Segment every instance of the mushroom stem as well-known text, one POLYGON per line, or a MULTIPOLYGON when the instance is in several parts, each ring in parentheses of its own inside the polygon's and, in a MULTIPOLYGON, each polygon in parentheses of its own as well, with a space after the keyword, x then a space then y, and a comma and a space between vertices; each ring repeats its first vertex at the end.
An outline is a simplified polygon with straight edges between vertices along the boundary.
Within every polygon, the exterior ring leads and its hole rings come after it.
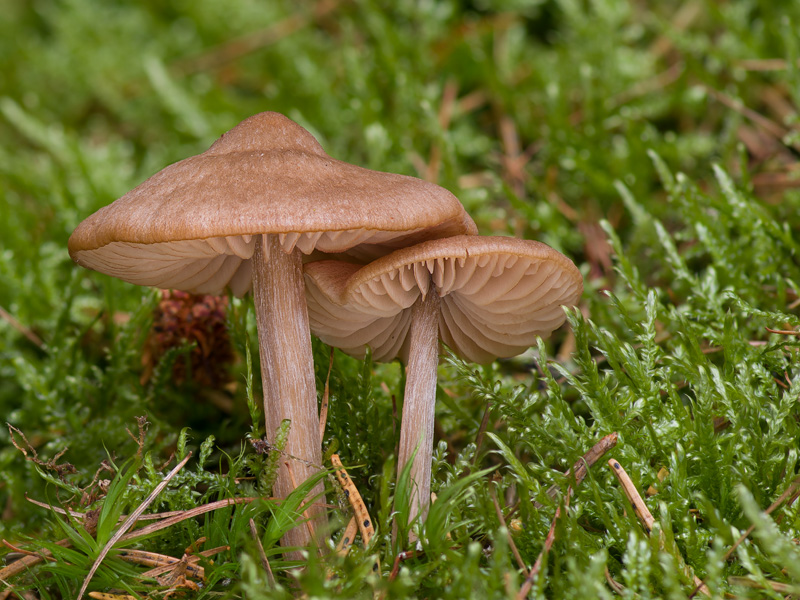
MULTIPOLYGON (((259 340, 267 440, 271 442, 275 432, 284 419, 291 419, 291 428, 285 452, 306 462, 294 461, 293 470, 300 483, 319 470, 313 465, 321 465, 321 446, 314 365, 300 253, 297 249, 288 254, 284 252, 276 235, 265 234, 257 237, 253 259, 253 288, 259 340)), ((324 509, 318 505, 323 502, 323 483, 318 483, 308 498, 315 498, 315 505, 309 506, 309 513, 317 528, 326 524, 324 509)), ((279 498, 286 498, 294 490, 289 473, 285 466, 281 466, 272 493, 279 498)), ((306 546, 310 541, 309 530, 305 526, 292 528, 282 539, 283 546, 306 546)))
POLYGON ((409 355, 407 364, 398 461, 398 473, 402 471, 416 449, 410 475, 410 482, 415 487, 411 491, 409 522, 419 514, 422 521, 426 518, 430 502, 431 471, 438 358, 438 318, 440 310, 440 299, 432 284, 427 294, 418 298, 412 309, 411 322, 409 333, 409 355))

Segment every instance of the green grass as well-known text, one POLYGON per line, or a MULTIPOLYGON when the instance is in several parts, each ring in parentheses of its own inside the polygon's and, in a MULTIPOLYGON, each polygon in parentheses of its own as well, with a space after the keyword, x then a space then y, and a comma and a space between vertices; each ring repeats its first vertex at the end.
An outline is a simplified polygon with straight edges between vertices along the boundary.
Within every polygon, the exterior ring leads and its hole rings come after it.
MULTIPOLYGON (((0 429, 0 536, 15 545, 53 551, 56 559, 5 582, 42 598, 73 598, 119 516, 136 508, 187 451, 195 455, 149 509, 176 512, 225 498, 261 495, 269 488, 273 457, 257 454, 247 439, 263 434, 254 318, 248 301, 231 300, 219 348, 231 343, 230 380, 211 387, 173 374, 193 356, 189 345, 150 360, 145 349, 159 294, 80 269, 67 257, 66 240, 78 222, 167 164, 198 152, 246 116, 265 110, 281 111, 313 132, 332 156, 367 167, 432 178, 460 197, 483 234, 509 234, 543 241, 572 257, 585 276, 585 296, 566 327, 521 357, 478 367, 450 357, 440 367, 433 490, 439 497, 421 537, 421 552, 406 559, 390 579, 400 545, 391 541, 393 498, 409 491, 395 482, 396 425, 391 397, 402 398, 402 370, 335 354, 325 449, 340 453, 378 528, 368 548, 357 544, 346 557, 309 555, 310 568, 292 575, 276 544, 292 516, 290 507, 263 500, 215 511, 119 546, 180 556, 202 536, 201 550, 230 546, 204 562, 206 584, 186 597, 290 598, 300 589, 311 597, 373 598, 514 598, 525 580, 510 546, 512 540, 528 568, 536 561, 571 482, 566 471, 603 436, 617 432, 618 443, 575 489, 529 595, 538 598, 687 598, 695 586, 680 565, 705 581, 713 597, 781 597, 800 588, 800 512, 794 499, 765 514, 797 476, 800 445, 800 379, 797 337, 766 330, 798 329, 800 198, 796 177, 800 142, 799 2, 759 0, 648 2, 640 0, 425 1, 253 2, 9 1, 0 20, 0 306, 13 318, 0 317, 0 408, 6 421, 24 433, 39 458, 28 461, 0 429), (657 527, 647 536, 606 459, 618 459, 641 494, 653 484, 658 493, 645 498, 657 527), (27 502, 27 497, 78 511, 101 510, 94 538, 78 522, 27 502), (249 530, 253 519, 278 583, 270 584, 249 530), (488 486, 494 485, 511 532, 501 527, 488 486), (139 446, 136 416, 146 416, 149 425, 139 446), (753 533, 726 559, 738 536, 753 525, 753 533), (476 444, 488 406, 487 434, 476 444), (143 384, 143 355, 153 372, 143 384), (765 59, 786 60, 775 70, 765 59)), ((147 595, 164 588, 112 550, 88 589, 147 595)), ((347 502, 328 478, 335 537, 349 518, 347 502)), ((329 348, 316 342, 315 357, 320 390, 327 374, 329 348)))

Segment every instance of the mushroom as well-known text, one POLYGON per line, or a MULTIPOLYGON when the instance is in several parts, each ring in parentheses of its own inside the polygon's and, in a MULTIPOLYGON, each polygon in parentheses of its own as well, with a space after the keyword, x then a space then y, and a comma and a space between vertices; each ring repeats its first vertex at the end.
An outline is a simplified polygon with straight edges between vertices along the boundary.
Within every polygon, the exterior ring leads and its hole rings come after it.
POLYGON ((411 469, 412 490, 410 520, 419 514, 424 521, 429 504, 439 339, 458 355, 482 364, 498 357, 516 356, 533 344, 538 336, 547 336, 566 320, 562 305, 576 305, 583 290, 581 274, 570 259, 542 243, 505 237, 456 236, 426 242, 393 252, 364 266, 329 260, 307 263, 304 268, 311 330, 323 341, 357 357, 363 357, 368 345, 376 361, 389 361, 398 356, 407 365, 398 462, 399 473, 417 449, 411 469))
MULTIPOLYGON (((217 140, 207 151, 168 166, 116 201, 90 216, 78 226, 68 241, 70 256, 80 265, 138 284, 205 294, 220 294, 226 286, 238 297, 253 289, 257 318, 268 441, 284 419, 293 421, 286 452, 301 459, 293 469, 299 483, 314 473, 321 460, 315 377, 302 272, 302 256, 316 250, 328 253, 354 252, 363 257, 384 254, 398 246, 444 236, 476 233, 475 225, 454 196, 439 186, 411 177, 372 171, 330 158, 310 133, 281 114, 266 112, 250 117, 217 140)), ((286 468, 281 467, 273 492, 285 498, 294 488, 286 468)), ((305 528, 297 528, 284 538, 284 545, 304 545, 310 540, 305 528)), ((314 506, 310 512, 317 523, 324 523, 324 511, 314 506)), ((321 496, 324 489, 321 482, 312 493, 321 496)))

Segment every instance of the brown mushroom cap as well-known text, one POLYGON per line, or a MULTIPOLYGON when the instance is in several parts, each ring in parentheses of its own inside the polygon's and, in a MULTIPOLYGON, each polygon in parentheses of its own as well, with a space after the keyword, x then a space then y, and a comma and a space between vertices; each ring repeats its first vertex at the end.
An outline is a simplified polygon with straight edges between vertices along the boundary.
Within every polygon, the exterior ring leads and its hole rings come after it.
POLYGON ((407 341, 412 306, 419 296, 429 293, 432 284, 440 298, 439 337, 456 353, 473 362, 487 362, 495 358, 517 355, 534 343, 537 336, 546 336, 563 323, 566 315, 560 306, 576 304, 583 290, 581 273, 568 258, 542 243, 506 237, 458 236, 426 242, 393 252, 363 267, 339 261, 320 261, 305 264, 306 289, 311 329, 321 340, 360 358, 370 346, 375 360, 387 361, 408 356, 407 341))
POLYGON ((116 201, 93 214, 76 228, 69 240, 69 253, 78 264, 137 284, 179 289, 191 292, 217 294, 228 285, 237 296, 251 289, 251 259, 257 234, 277 233, 286 252, 297 247, 307 255, 315 249, 329 253, 349 251, 357 245, 365 253, 383 253, 409 243, 451 235, 476 233, 476 227, 454 195, 436 185, 411 177, 372 171, 330 158, 310 133, 283 115, 267 112, 250 117, 217 140, 206 152, 168 166, 116 201))

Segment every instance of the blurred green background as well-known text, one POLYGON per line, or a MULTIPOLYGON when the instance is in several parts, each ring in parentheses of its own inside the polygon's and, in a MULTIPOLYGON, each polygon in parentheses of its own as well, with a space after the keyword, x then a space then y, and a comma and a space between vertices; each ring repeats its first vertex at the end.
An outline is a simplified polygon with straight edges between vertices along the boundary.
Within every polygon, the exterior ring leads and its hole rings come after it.
MULTIPOLYGON (((246 306, 235 303, 228 324, 236 328, 233 384, 209 394, 190 381, 174 382, 167 367, 142 384, 142 354, 158 294, 74 267, 66 251, 66 240, 78 222, 170 163, 205 150, 218 136, 252 113, 280 111, 310 130, 333 157, 367 167, 422 177, 446 187, 460 198, 484 234, 512 235, 546 242, 572 258, 587 278, 582 312, 597 325, 577 324, 578 338, 562 329, 545 346, 565 370, 575 373, 587 366, 570 358, 574 348, 599 365, 617 348, 638 348, 651 337, 665 381, 689 406, 714 385, 691 380, 718 368, 732 389, 752 381, 763 403, 746 408, 753 429, 736 428, 739 439, 704 437, 697 457, 721 443, 723 519, 743 519, 732 492, 737 482, 747 483, 764 509, 794 473, 798 454, 793 348, 763 327, 794 327, 800 270, 794 238, 800 225, 800 146, 798 40, 800 2, 764 0, 472 0, 180 1, 4 0, 0 15, 0 412, 48 459, 65 446, 85 485, 107 453, 133 454, 135 415, 149 415, 152 450, 167 457, 182 426, 191 425, 195 444, 212 434, 233 453, 250 426, 242 382, 246 306), (765 430, 772 434, 760 459, 752 444, 765 430), (743 375, 737 364, 758 364, 757 374, 743 375), (650 318, 653 337, 635 329, 650 318), (766 399, 785 404, 773 414, 766 399)), ((636 382, 656 381, 652 371, 632 374, 613 357, 587 388, 567 378, 536 384, 530 356, 483 371, 506 391, 519 381, 531 386, 525 408, 495 404, 494 425, 509 447, 535 463, 536 477, 563 470, 600 436, 619 429, 638 478, 649 483, 679 442, 697 439, 660 408, 659 392, 643 392, 636 382), (578 427, 544 408, 554 391, 559 385, 578 427), (602 387, 620 401, 605 423, 593 399, 602 387), (643 431, 642 418, 654 429, 648 442, 643 431), (524 421, 539 423, 532 435, 524 421)), ((391 426, 391 394, 379 385, 383 379, 396 394, 397 368, 389 365, 352 402, 371 402, 368 416, 332 408, 331 435, 347 448, 348 426, 353 437, 350 458, 376 476, 390 451, 363 437, 391 426)), ((47 518, 24 502, 25 491, 43 489, 41 479, 0 430, 0 533, 33 531, 47 518)), ((443 369, 441 385, 465 403, 443 400, 437 434, 454 457, 474 440, 485 405, 452 370, 443 369)), ((690 494, 717 484, 709 470, 689 471, 687 489, 665 500, 688 510, 690 494)), ((622 566, 626 535, 608 533, 607 543, 583 539, 586 557, 605 546, 622 566)), ((346 398, 361 367, 338 356, 337 393, 346 398)), ((707 414, 738 422, 723 400, 713 399, 707 414)), ((685 543, 698 551, 689 561, 702 570, 705 533, 685 543)), ((533 562, 544 535, 528 540, 526 554, 533 562)))

